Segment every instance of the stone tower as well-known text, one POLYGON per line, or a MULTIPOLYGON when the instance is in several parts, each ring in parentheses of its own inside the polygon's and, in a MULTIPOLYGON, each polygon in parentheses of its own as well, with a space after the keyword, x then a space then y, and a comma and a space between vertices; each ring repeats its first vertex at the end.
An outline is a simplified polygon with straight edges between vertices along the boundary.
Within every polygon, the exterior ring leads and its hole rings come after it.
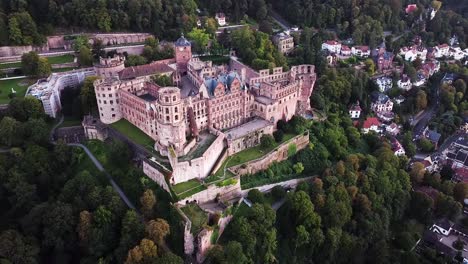
POLYGON ((175 43, 175 55, 177 66, 178 71, 182 74, 186 74, 187 70, 187 66, 189 61, 192 57, 191 47, 191 43, 182 35, 175 43))
POLYGON ((186 129, 184 109, 180 94, 180 89, 176 87, 165 87, 158 90, 159 96, 157 103, 157 107, 158 111, 157 116, 157 122, 158 139, 155 145, 156 149, 163 155, 178 155, 182 154, 186 141, 186 129), (172 148, 176 153, 170 153, 172 148))

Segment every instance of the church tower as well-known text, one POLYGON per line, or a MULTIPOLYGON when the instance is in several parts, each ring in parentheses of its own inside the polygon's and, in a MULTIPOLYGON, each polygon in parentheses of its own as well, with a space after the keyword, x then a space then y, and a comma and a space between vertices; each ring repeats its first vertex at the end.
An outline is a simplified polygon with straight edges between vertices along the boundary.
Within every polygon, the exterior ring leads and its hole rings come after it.
POLYGON ((191 47, 191 43, 182 35, 175 43, 175 55, 177 66, 178 71, 182 74, 185 74, 187 71, 187 66, 189 61, 192 57, 191 47))

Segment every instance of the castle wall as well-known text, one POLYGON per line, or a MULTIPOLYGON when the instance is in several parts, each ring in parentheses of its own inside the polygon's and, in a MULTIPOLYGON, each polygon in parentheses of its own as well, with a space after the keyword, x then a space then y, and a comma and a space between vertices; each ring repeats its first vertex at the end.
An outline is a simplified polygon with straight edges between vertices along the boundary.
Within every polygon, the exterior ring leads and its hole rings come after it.
POLYGON ((208 176, 215 164, 218 158, 221 154, 224 148, 224 134, 220 133, 211 145, 203 154, 201 157, 193 159, 189 161, 179 161, 175 164, 172 164, 173 168, 173 174, 171 180, 171 184, 175 184, 187 181, 196 178, 202 179, 208 176))
POLYGON ((145 174, 146 175, 154 181, 161 187, 169 193, 171 193, 170 189, 165 179, 165 177, 158 169, 151 165, 149 161, 145 160, 143 160, 143 171, 145 174))
POLYGON ((298 151, 308 146, 309 142, 309 135, 308 134, 304 135, 298 135, 293 139, 289 141, 284 143, 276 149, 264 156, 258 159, 250 161, 246 163, 235 166, 229 169, 237 175, 253 174, 263 170, 266 170, 273 162, 277 162, 285 160, 288 158, 288 151, 289 145, 294 144, 296 145, 298 151))
POLYGON ((207 189, 177 202, 178 204, 183 205, 189 202, 196 202, 201 204, 213 201, 219 194, 221 200, 229 200, 240 196, 242 191, 241 192, 240 180, 238 177, 236 184, 231 185, 222 187, 219 187, 214 184, 208 186, 207 189))

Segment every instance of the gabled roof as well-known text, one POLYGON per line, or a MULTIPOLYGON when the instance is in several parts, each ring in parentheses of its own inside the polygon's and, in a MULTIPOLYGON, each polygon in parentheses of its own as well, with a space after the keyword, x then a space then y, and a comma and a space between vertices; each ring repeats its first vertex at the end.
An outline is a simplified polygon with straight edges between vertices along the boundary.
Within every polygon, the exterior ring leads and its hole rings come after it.
POLYGON ((379 120, 375 117, 370 117, 368 118, 367 118, 364 122, 362 127, 366 129, 368 129, 372 126, 380 126, 380 124, 379 120))
POLYGON ((122 81, 123 80, 131 79, 139 77, 166 73, 175 71, 171 67, 166 64, 162 63, 158 63, 156 62, 154 63, 144 65, 128 67, 123 70, 119 72, 119 77, 122 81))
POLYGON ((438 142, 440 140, 441 134, 437 133, 437 132, 432 130, 428 130, 426 134, 426 137, 433 142, 438 142))

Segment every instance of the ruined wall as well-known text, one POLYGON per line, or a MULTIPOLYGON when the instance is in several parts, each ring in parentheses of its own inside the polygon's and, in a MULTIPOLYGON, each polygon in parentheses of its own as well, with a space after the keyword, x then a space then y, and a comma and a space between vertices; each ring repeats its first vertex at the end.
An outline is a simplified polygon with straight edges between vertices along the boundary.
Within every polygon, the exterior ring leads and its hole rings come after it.
POLYGON ((208 252, 212 245, 211 241, 211 237, 213 233, 213 229, 203 229, 199 234, 197 237, 197 242, 198 242, 196 258, 198 263, 202 263, 205 259, 208 252))
POLYGON ((276 186, 280 186, 286 189, 286 188, 290 188, 294 189, 301 183, 305 181, 310 181, 316 177, 312 176, 310 177, 301 178, 297 179, 293 179, 286 181, 271 184, 260 186, 258 186, 253 188, 242 190, 241 196, 243 197, 247 197, 248 196, 248 192, 254 189, 256 189, 263 193, 265 193, 269 192, 276 186))
POLYGON ((277 162, 285 160, 288 158, 288 149, 290 144, 295 144, 298 151, 308 146, 309 142, 309 135, 308 133, 305 135, 299 135, 287 142, 283 144, 271 152, 264 156, 258 159, 250 161, 246 163, 235 166, 230 168, 231 171, 237 175, 253 174, 260 171, 265 170, 274 162, 277 162))

